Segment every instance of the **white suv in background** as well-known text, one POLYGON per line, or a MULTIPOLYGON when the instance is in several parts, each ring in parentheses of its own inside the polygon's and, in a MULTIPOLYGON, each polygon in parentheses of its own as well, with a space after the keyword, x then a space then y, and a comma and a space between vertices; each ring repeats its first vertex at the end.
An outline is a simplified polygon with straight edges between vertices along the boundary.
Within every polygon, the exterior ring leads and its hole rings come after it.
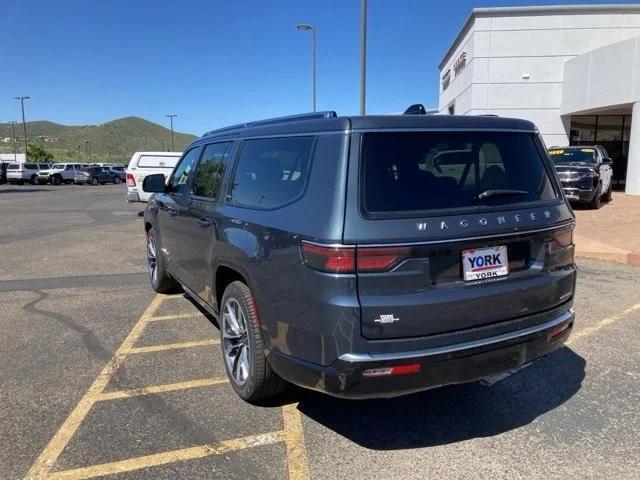
POLYGON ((49 168, 38 171, 37 178, 38 183, 43 184, 50 182, 54 185, 59 185, 63 183, 73 183, 76 172, 88 166, 87 164, 73 163, 56 163, 49 168))
POLYGON ((29 182, 32 184, 36 184, 38 171, 43 169, 47 169, 51 166, 49 164, 27 163, 9 163, 6 172, 7 178, 7 182, 13 184, 22 184, 25 182, 29 182))
POLYGON ((164 174, 166 180, 169 176, 183 152, 135 152, 129 163, 126 173, 126 179, 127 187, 126 200, 129 202, 147 202, 152 194, 142 191, 142 182, 147 175, 160 173, 164 174))

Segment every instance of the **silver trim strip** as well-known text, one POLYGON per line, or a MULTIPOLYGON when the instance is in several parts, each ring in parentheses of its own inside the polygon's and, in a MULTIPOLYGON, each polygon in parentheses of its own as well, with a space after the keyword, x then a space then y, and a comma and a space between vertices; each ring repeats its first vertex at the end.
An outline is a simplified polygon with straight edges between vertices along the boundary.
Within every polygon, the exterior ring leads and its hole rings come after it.
POLYGON ((486 128, 464 127, 451 128, 435 127, 412 127, 401 126, 394 128, 353 128, 352 133, 368 133, 397 132, 401 131, 412 132, 430 132, 434 131, 441 132, 499 132, 524 133, 540 133, 534 129, 497 128, 486 128))
POLYGON ((370 362, 399 360, 444 354, 485 346, 514 339, 549 329, 568 321, 573 318, 575 314, 573 308, 557 317, 545 323, 516 331, 481 339, 450 345, 419 350, 403 352, 381 353, 348 353, 340 355, 339 360, 350 362, 370 362))
POLYGON ((566 228, 571 226, 575 226, 575 221, 570 220, 568 222, 544 228, 531 230, 515 230, 491 235, 456 238, 451 238, 439 240, 421 241, 397 243, 390 242, 374 244, 357 244, 358 246, 367 247, 403 246, 425 245, 440 244, 463 242, 475 240, 480 240, 504 237, 511 237, 515 235, 524 235, 566 228))

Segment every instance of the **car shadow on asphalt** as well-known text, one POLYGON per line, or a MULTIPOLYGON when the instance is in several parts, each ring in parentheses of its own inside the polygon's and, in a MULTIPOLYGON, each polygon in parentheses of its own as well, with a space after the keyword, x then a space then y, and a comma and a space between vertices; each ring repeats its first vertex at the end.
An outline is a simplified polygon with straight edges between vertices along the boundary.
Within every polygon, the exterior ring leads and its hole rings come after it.
MULTIPOLYGON (((274 398, 257 404, 269 408, 298 402, 298 410, 308 418, 366 448, 378 450, 391 450, 445 445, 475 438, 490 437, 527 425, 542 415, 560 407, 580 390, 585 374, 586 361, 571 349, 565 346, 490 387, 477 383, 448 386, 408 395, 387 399, 353 400, 342 399, 290 385, 286 390, 274 398)), ((218 322, 186 294, 185 297, 218 328, 218 322)))
POLYGON ((5 193, 33 193, 38 192, 49 191, 52 189, 36 188, 8 188, 6 189, 0 189, 0 194, 5 193))
POLYGON ((470 439, 494 436, 527 425, 540 416, 561 406, 578 392, 585 375, 585 360, 570 349, 565 347, 502 381, 490 387, 476 383, 446 387, 390 399, 360 400, 344 400, 313 392, 298 389, 284 396, 294 396, 299 403, 298 407, 302 414, 325 427, 366 448, 380 450, 416 448, 450 444, 470 439))

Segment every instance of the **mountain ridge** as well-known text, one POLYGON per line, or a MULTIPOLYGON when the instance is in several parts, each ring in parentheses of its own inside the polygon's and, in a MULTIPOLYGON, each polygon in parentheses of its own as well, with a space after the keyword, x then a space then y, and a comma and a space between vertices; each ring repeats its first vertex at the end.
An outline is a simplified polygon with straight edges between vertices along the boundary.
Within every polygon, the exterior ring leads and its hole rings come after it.
MULTIPOLYGON (((28 143, 40 142, 55 155, 55 161, 89 161, 89 156, 86 151, 86 142, 90 140, 91 160, 126 164, 135 151, 171 151, 171 131, 164 126, 136 116, 128 116, 93 125, 65 125, 46 120, 26 122, 28 143)), ((13 153, 13 143, 11 139, 11 125, 3 122, 0 126, 0 153, 13 153)), ((181 151, 197 137, 189 133, 174 132, 175 151, 181 151)), ((15 126, 16 144, 19 153, 23 152, 24 145, 22 125, 18 122, 15 126)))

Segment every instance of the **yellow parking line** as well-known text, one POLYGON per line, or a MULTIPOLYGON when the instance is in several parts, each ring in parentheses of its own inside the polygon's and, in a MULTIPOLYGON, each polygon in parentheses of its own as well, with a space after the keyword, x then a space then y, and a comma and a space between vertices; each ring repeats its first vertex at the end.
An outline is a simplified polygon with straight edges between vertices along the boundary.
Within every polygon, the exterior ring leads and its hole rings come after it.
POLYGON ((112 358, 105 366, 93 383, 82 397, 76 406, 50 441, 27 473, 25 478, 30 479, 44 478, 52 469, 54 464, 100 395, 117 369, 125 355, 125 351, 131 349, 144 329, 147 319, 153 316, 163 300, 162 295, 156 295, 153 300, 141 316, 112 358))
POLYGON ((216 345, 220 343, 218 339, 207 339, 203 340, 166 344, 162 344, 140 347, 134 347, 129 349, 123 353, 130 354, 145 353, 162 351, 174 349, 179 349, 197 347, 201 346, 216 345))
POLYGON ((160 321, 171 320, 191 318, 202 316, 202 314, 198 312, 190 312, 188 313, 175 314, 169 315, 157 316, 148 318, 147 321, 151 322, 160 321))
POLYGON ((119 399, 174 391, 216 385, 221 384, 225 384, 229 382, 228 378, 206 378, 174 383, 157 385, 133 389, 114 391, 101 393, 96 399, 96 401, 102 401, 119 399))
POLYGON ((583 329, 573 334, 570 338, 566 343, 569 344, 573 343, 581 338, 596 332, 615 322, 620 319, 633 312, 640 309, 640 303, 638 303, 618 313, 605 318, 601 320, 594 325, 583 329))
POLYGON ((283 423, 284 427, 284 441, 286 449, 288 472, 288 476, 289 480, 307 480, 310 478, 302 425, 302 421, 301 416, 296 404, 282 406, 283 423))
POLYGON ((53 480, 82 480, 102 476, 134 471, 146 468, 177 462, 196 459, 264 445, 268 445, 282 441, 283 432, 278 431, 223 441, 216 444, 203 445, 155 454, 97 465, 69 470, 53 472, 45 478, 53 480))

